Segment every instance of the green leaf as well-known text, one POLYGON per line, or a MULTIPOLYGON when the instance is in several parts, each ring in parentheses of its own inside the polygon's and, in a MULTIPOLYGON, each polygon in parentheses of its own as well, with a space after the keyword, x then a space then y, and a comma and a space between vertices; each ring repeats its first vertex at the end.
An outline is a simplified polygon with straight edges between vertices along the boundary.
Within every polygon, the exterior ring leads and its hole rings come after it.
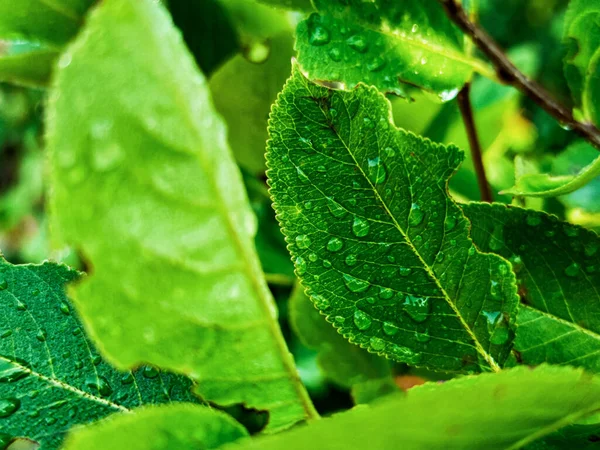
POLYGON ((564 30, 564 38, 568 51, 564 63, 565 75, 576 105, 583 106, 583 112, 586 119, 591 119, 592 115, 590 108, 591 105, 584 100, 586 96, 586 85, 590 76, 597 77, 595 65, 592 60, 600 44, 600 3, 596 1, 584 0, 571 0, 565 17, 564 30))
POLYGON ((512 326, 518 300, 514 277, 507 262, 496 256, 478 253, 468 236, 468 223, 455 203, 449 197, 445 186, 464 156, 458 148, 440 146, 397 129, 391 122, 389 102, 373 88, 359 85, 351 92, 331 90, 309 82, 296 67, 272 111, 267 156, 271 189, 275 207, 301 280, 317 307, 344 337, 369 350, 401 362, 449 372, 499 370, 509 353, 513 336, 512 326))
POLYGON ((263 64, 255 64, 240 55, 234 57, 212 76, 209 83, 217 111, 222 115, 231 131, 228 135, 228 141, 238 163, 246 169, 255 174, 264 172, 265 168, 264 154, 267 137, 267 121, 271 106, 289 75, 293 53, 293 40, 290 31, 284 31, 270 38, 270 56, 263 64))
POLYGON ((597 178, 600 174, 600 157, 597 150, 585 141, 578 141, 567 148, 562 154, 558 156, 557 161, 553 164, 557 172, 563 170, 570 165, 568 160, 577 159, 581 160, 584 155, 593 154, 594 159, 582 168, 575 174, 561 174, 557 175, 545 174, 531 174, 522 176, 519 180, 516 186, 502 192, 502 193, 517 196, 540 197, 554 197, 572 193, 582 188, 597 178))
POLYGON ((147 407, 136 410, 129 414, 115 415, 98 423, 76 431, 68 437, 64 450, 78 450, 82 449, 107 450, 121 449, 140 450, 202 449, 214 449, 222 445, 236 440, 247 435, 246 430, 238 423, 224 413, 201 406, 181 404, 158 407, 147 407))
POLYGON ((86 28, 66 54, 72 62, 58 72, 57 83, 49 104, 48 146, 51 168, 51 227, 56 237, 78 248, 92 267, 90 276, 73 290, 73 297, 84 321, 111 361, 119 367, 132 367, 144 361, 188 375, 198 382, 197 392, 205 399, 224 405, 242 403, 251 408, 270 411, 269 430, 281 429, 314 414, 277 324, 275 305, 265 282, 253 244, 255 222, 236 166, 225 141, 225 128, 213 108, 205 78, 200 74, 163 8, 151 0, 129 2, 106 0, 88 17, 86 28), (171 61, 178 61, 178 70, 172 70, 171 61))
MULTIPOLYGON (((587 114, 593 123, 600 126, 600 47, 591 59, 585 84, 583 102, 583 109, 587 114)), ((596 15, 598 21, 600 21, 600 13, 596 15)), ((596 31, 600 35, 600 26, 596 31)), ((600 36, 598 42, 598 46, 600 46, 600 36)), ((596 22, 596 26, 598 27, 598 22, 596 22)))
POLYGON ((522 302, 517 319, 517 335, 515 346, 519 360, 526 364, 539 364, 543 362, 580 366, 594 372, 600 372, 600 273, 600 239, 598 235, 581 227, 562 222, 555 217, 545 213, 497 204, 472 203, 463 206, 463 211, 472 223, 471 237, 481 251, 492 252, 510 260, 516 273, 522 302))
POLYGON ((8 1, 0 1, 0 80, 33 85, 44 85, 48 82, 54 61, 60 53, 63 47, 78 31, 82 23, 85 12, 95 0, 19 0, 18 2, 8 1))
POLYGON ((347 388, 351 388, 356 385, 370 380, 391 379, 391 370, 390 365, 385 359, 369 353, 365 350, 349 343, 341 336, 335 330, 318 311, 303 291, 302 287, 298 285, 294 290, 290 299, 290 318, 293 329, 307 347, 318 351, 318 361, 321 368, 327 377, 339 385, 347 388))
POLYGON ((75 425, 84 424, 116 412, 123 412, 147 403, 161 403, 174 400, 194 401, 191 381, 180 376, 164 373, 152 367, 141 368, 135 372, 119 372, 103 361, 85 334, 82 326, 64 292, 64 285, 80 278, 79 274, 66 266, 47 262, 40 265, 13 265, 0 258, 0 306, 3 312, 3 320, 0 326, 0 430, 8 437, 25 437, 38 441, 44 450, 59 448, 65 432, 75 425))
POLYGON ((486 73, 490 72, 484 63, 465 54, 462 34, 449 20, 440 4, 427 0, 400 1, 376 0, 372 2, 332 0, 320 0, 317 4, 318 11, 298 25, 297 40, 298 60, 311 79, 343 82, 351 88, 361 81, 375 86, 382 91, 408 97, 415 86, 437 94, 443 100, 449 100, 455 97, 459 89, 471 76, 474 69, 486 73))
POLYGON ((424 449, 515 450, 592 413, 600 407, 600 380, 578 369, 544 366, 533 370, 521 367, 494 374, 484 374, 451 380, 442 384, 430 383, 410 389, 405 397, 398 397, 371 407, 361 407, 279 435, 243 441, 225 446, 223 450, 278 449, 298 450, 308 448, 317 441, 320 448, 330 450, 367 448, 373 450, 388 450, 393 442, 407 449, 424 449))

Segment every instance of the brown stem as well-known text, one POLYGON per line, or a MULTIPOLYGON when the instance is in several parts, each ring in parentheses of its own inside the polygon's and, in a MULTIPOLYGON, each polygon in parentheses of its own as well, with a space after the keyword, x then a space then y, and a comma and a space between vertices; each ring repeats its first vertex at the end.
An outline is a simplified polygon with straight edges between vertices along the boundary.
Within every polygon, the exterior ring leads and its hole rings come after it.
POLYGON ((465 127, 469 142, 472 157, 478 181, 482 201, 490 203, 493 201, 491 189, 487 179, 482 157, 482 151, 474 120, 473 112, 470 100, 470 83, 467 83, 458 94, 457 99, 458 104, 465 127))
POLYGON ((454 0, 439 0, 444 7, 450 19, 471 37, 476 46, 487 56, 494 66, 500 80, 516 88, 531 99, 552 116, 565 128, 571 129, 600 150, 600 130, 591 123, 580 122, 575 119, 570 109, 561 104, 540 85, 523 74, 509 59, 497 43, 481 28, 470 20, 462 7, 454 0))

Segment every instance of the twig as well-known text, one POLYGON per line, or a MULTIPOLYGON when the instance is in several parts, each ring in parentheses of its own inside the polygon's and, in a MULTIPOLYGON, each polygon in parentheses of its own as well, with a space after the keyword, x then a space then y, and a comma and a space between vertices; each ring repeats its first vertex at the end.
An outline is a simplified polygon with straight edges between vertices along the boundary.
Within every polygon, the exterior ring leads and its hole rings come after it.
POLYGON ((483 164, 481 147, 478 136, 474 119, 473 112, 470 100, 470 83, 467 83, 458 94, 457 99, 458 104, 465 127, 469 142, 472 157, 478 181, 482 201, 490 203, 493 201, 491 189, 486 176, 485 169, 483 164))
POLYGON ((516 88, 531 99, 552 116, 565 128, 572 130, 600 150, 600 130, 591 123, 580 122, 575 119, 570 109, 562 105, 540 85, 523 74, 509 59, 497 43, 481 28, 470 20, 463 8, 454 0, 439 0, 444 7, 450 19, 463 30, 466 34, 470 36, 476 46, 487 56, 494 66, 500 80, 516 88))

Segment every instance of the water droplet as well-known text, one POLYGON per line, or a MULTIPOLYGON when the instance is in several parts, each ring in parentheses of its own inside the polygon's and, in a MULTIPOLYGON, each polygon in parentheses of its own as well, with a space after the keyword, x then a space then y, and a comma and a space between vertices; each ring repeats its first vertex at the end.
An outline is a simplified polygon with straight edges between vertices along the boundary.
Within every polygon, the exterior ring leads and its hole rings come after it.
POLYGON ((86 387, 96 392, 93 394, 98 393, 102 396, 106 397, 111 395, 113 391, 109 383, 104 377, 100 376, 99 377, 93 376, 89 376, 85 381, 86 387))
POLYGON ((375 350, 376 351, 382 351, 385 347, 385 341, 382 339, 375 336, 371 337, 369 341, 371 348, 375 350))
POLYGON ((309 254, 308 258, 311 262, 315 262, 319 259, 318 258, 317 254, 313 253, 311 253, 312 254, 309 254))
POLYGON ((594 256, 597 252, 600 246, 596 243, 594 242, 590 242, 584 245, 584 252, 586 256, 590 257, 594 256))
MULTIPOLYGON (((439 97, 442 102, 447 102, 453 100, 458 95, 459 89, 455 88, 456 89, 446 90, 440 92, 439 97)), ((460 159, 458 157, 453 164, 457 165, 460 163, 460 159)))
POLYGON ((37 289, 36 289, 32 291, 32 296, 38 296, 40 293, 41 292, 37 289))
POLYGON ((394 344, 389 346, 387 350, 393 355, 395 359, 405 362, 409 364, 414 364, 418 363, 421 359, 421 355, 411 350, 410 348, 394 344))
POLYGON ((422 223, 425 214, 424 213, 421 208, 417 203, 412 203, 409 218, 409 224, 412 226, 417 226, 422 223))
POLYGON ((332 198, 328 197, 327 200, 327 204, 330 211, 334 217, 339 218, 344 217, 347 213, 346 209, 344 208, 332 198))
POLYGON ((387 172, 384 164, 381 162, 379 157, 368 160, 368 176, 371 182, 375 184, 383 183, 386 180, 387 172))
POLYGON ((299 249, 305 249, 309 247, 311 243, 311 242, 310 238, 306 235, 298 235, 295 240, 297 245, 299 249))
POLYGON ((110 143, 104 143, 95 147, 91 153, 92 157, 92 163, 95 169, 99 171, 107 171, 116 167, 124 158, 124 153, 120 145, 115 142, 110 143))
POLYGON ((129 385, 133 383, 134 381, 134 377, 132 373, 130 372, 122 376, 121 381, 122 384, 125 385, 129 385))
POLYGON ((330 34, 328 30, 322 26, 317 25, 310 28, 309 34, 309 44, 316 46, 321 46, 329 43, 330 39, 330 34))
POLYGON ((352 226, 352 230, 355 236, 359 237, 363 237, 367 235, 369 232, 370 226, 368 221, 367 220, 357 216, 356 218, 355 216, 352 226))
POLYGON ((380 292, 379 295, 381 299, 389 299, 393 297, 394 293, 393 289, 381 287, 383 288, 380 288, 380 292))
POLYGON ((155 367, 151 366, 147 366, 143 368, 142 372, 143 376, 149 379, 153 379, 159 376, 159 370, 155 367))
POLYGON ((50 426, 56 423, 57 421, 58 420, 54 417, 50 416, 44 419, 45 424, 48 426, 50 426))
POLYGON ((346 40, 347 44, 354 50, 360 53, 365 53, 368 49, 368 44, 366 40, 362 35, 358 34, 357 34, 350 37, 346 40))
POLYGON ((8 285, 8 283, 6 279, 2 277, 1 279, 0 277, 0 290, 4 290, 7 289, 8 285))
POLYGON ((566 268, 564 272, 567 276, 571 277, 575 277, 579 275, 580 271, 580 265, 576 263, 572 263, 566 268))
POLYGON ((296 270, 298 274, 299 275, 303 275, 306 271, 306 263, 304 259, 302 257, 298 256, 295 261, 296 270))
POLYGON ((368 63, 367 64, 367 69, 372 72, 376 72, 384 68, 386 64, 386 60, 381 57, 378 56, 368 63))
POLYGON ((370 287, 370 283, 367 281, 358 279, 348 274, 344 274, 343 277, 345 284, 350 291, 358 293, 366 291, 370 287))
POLYGON ((9 382, 14 382, 22 379, 26 377, 30 374, 29 370, 23 367, 4 360, 0 360, 0 382, 6 383, 9 382))
POLYGON ((357 256, 353 254, 349 254, 345 259, 345 263, 349 266, 353 266, 357 264, 357 256))
POLYGON ((579 230, 577 227, 570 225, 565 225, 564 227, 564 231, 567 236, 570 237, 577 237, 579 234, 579 230))
POLYGON ((328 53, 330 58, 335 62, 339 62, 342 58, 342 55, 340 49, 336 47, 332 47, 329 51, 328 53))
POLYGON ((327 310, 330 306, 330 302, 324 297, 320 295, 311 295, 311 297, 316 307, 321 310, 327 310))
POLYGON ((65 302, 61 302, 59 306, 60 311, 64 314, 66 315, 70 315, 70 310, 69 305, 65 302))
POLYGON ((412 269, 410 268, 405 267, 401 267, 397 270, 399 270, 399 274, 404 277, 405 277, 409 276, 412 272, 412 269))
POLYGON ((526 221, 527 225, 532 226, 537 226, 541 224, 541 218, 537 215, 533 213, 531 213, 526 217, 526 221))
POLYGON ((83 363, 80 361, 76 361, 75 363, 75 367, 76 369, 80 369, 83 368, 83 363))
POLYGON ((445 221, 445 227, 446 231, 450 231, 455 228, 457 221, 455 217, 453 216, 446 216, 445 221))
POLYGON ((426 297, 418 297, 408 294, 410 295, 406 295, 405 300, 402 306, 404 311, 416 322, 422 322, 428 319, 429 315, 430 308, 429 299, 426 297))
POLYGON ((468 255, 470 256, 474 256, 476 252, 476 248, 473 246, 471 246, 468 251, 468 255))
POLYGON ((428 331, 425 331, 421 333, 417 332, 415 332, 415 337, 418 342, 423 342, 421 343, 428 342, 431 338, 431 337, 428 331))
POLYGON ((371 319, 366 313, 362 311, 357 309, 354 314, 354 322, 358 329, 363 331, 369 329, 372 323, 371 319))
POLYGON ((419 28, 418 24, 414 24, 411 29, 412 34, 417 32, 419 28))
POLYGON ((331 261, 330 261, 326 259, 322 262, 323 267, 327 268, 331 268, 332 266, 332 265, 331 261))
POLYGON ((256 64, 260 64, 266 61, 269 57, 271 50, 271 48, 268 40, 263 41, 257 40, 244 48, 243 56, 250 62, 256 64))
POLYGON ((14 398, 7 398, 5 399, 0 399, 0 418, 5 418, 10 416, 20 409, 21 403, 20 399, 14 398))
POLYGON ((389 336, 393 336, 397 334, 399 332, 399 328, 397 327, 393 324, 389 322, 384 322, 383 325, 383 330, 385 334, 389 336))
POLYGON ((41 342, 45 342, 47 337, 47 333, 45 330, 41 329, 40 329, 36 335, 36 339, 41 342))
POLYGON ((296 168, 298 177, 303 183, 309 183, 310 181, 310 180, 303 170, 299 167, 296 168))
POLYGON ((343 245, 343 241, 337 237, 333 237, 328 241, 327 245, 327 249, 332 252, 336 252, 342 249, 343 245))

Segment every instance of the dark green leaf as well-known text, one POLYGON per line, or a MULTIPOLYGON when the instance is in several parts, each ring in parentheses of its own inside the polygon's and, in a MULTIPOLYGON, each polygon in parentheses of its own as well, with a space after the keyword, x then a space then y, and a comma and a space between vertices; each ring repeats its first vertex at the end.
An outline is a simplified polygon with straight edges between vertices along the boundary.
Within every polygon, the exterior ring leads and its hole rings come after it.
POLYGON ((478 253, 468 236, 468 223, 457 206, 447 195, 448 177, 455 171, 464 156, 458 148, 437 145, 397 129, 391 124, 389 102, 373 88, 360 85, 351 92, 330 90, 309 82, 296 67, 272 111, 267 156, 270 183, 275 207, 301 280, 315 304, 341 334, 354 343, 395 360, 438 370, 461 372, 499 369, 510 352, 513 335, 512 326, 518 301, 514 277, 507 262, 496 256, 478 253))
POLYGON ((317 444, 320 450, 341 450, 367 448, 371 450, 388 450, 393 447, 411 450, 437 449, 452 450, 516 450, 600 409, 600 380, 579 369, 545 366, 534 369, 521 367, 494 374, 484 374, 452 380, 441 385, 430 383, 409 390, 406 396, 383 402, 372 407, 361 407, 279 435, 227 445, 223 449, 304 450, 317 444))
POLYGON ((247 435, 246 430, 238 423, 224 413, 204 407, 183 404, 158 407, 146 407, 129 414, 120 414, 75 432, 68 437, 64 450, 92 449, 97 450, 113 450, 117 449, 142 450, 214 449, 224 444, 235 441, 247 435))
POLYGON ((375 86, 382 91, 407 97, 415 86, 438 94, 442 100, 448 100, 455 97, 459 89, 470 77, 474 69, 489 74, 489 69, 480 61, 465 54, 463 47, 463 37, 459 30, 452 25, 440 4, 429 0, 376 0, 372 2, 331 0, 320 0, 317 4, 317 12, 298 25, 297 32, 298 61, 311 79, 343 82, 351 88, 361 81, 375 86))
POLYGON ((147 366, 134 372, 119 372, 103 361, 91 342, 87 339, 83 327, 64 293, 65 284, 80 278, 77 272, 63 265, 48 263, 40 265, 12 265, 0 258, 0 307, 3 312, 3 320, 0 326, 0 430, 8 436, 29 438, 38 441, 44 450, 58 448, 65 432, 75 425, 87 423, 116 412, 123 412, 147 403, 161 403, 173 400, 194 401, 191 381, 147 366))
POLYGON ((543 362, 581 366, 596 373, 600 371, 600 239, 596 234, 583 228, 559 221, 556 217, 540 212, 497 204, 485 204, 472 203, 463 206, 463 211, 472 223, 471 235, 476 245, 483 251, 496 253, 510 260, 516 273, 522 302, 517 319, 517 336, 515 344, 519 361, 528 364, 538 364, 543 362))
POLYGON ((213 108, 206 81, 199 71, 161 5, 151 0, 134 1, 106 0, 89 15, 85 29, 66 54, 72 63, 58 71, 57 82, 48 110, 49 125, 48 140, 52 184, 50 203, 54 236, 79 248, 92 268, 92 275, 74 289, 72 294, 85 322, 109 358, 120 367, 132 367, 144 361, 191 376, 198 384, 198 392, 207 400, 222 404, 244 403, 247 407, 270 412, 269 430, 284 428, 311 415, 313 410, 278 327, 275 305, 266 285, 253 244, 255 222, 239 174, 225 140, 225 128, 213 108), (172 70, 171 61, 178 61, 178 70, 172 70))

